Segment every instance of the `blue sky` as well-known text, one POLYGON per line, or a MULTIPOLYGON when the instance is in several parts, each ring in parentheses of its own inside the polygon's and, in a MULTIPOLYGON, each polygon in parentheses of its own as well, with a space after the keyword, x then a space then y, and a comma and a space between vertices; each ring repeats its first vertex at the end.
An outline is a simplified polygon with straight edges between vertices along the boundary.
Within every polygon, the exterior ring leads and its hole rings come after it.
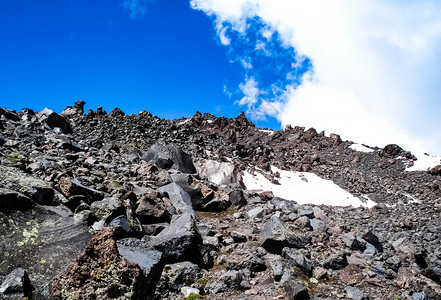
MULTIPOLYGON (((79 99, 86 100, 86 108, 96 109, 99 104, 109 111, 115 107, 119 107, 128 114, 146 110, 161 117, 174 118, 193 115, 197 110, 232 117, 237 116, 244 108, 233 102, 241 98, 237 87, 243 77, 244 71, 239 62, 231 63, 227 49, 221 46, 215 34, 211 20, 206 15, 190 8, 189 2, 180 0, 156 1, 86 1, 82 0, 38 1, 0 1, 0 8, 0 66, 0 106, 18 110, 26 106, 38 111, 47 106, 59 112, 79 99), (233 93, 230 98, 224 87, 233 93)), ((259 124, 278 127, 274 118, 273 121, 259 124)))
POLYGON ((441 3, 436 0, 404 1, 392 0, 277 0, 64 0, 20 1, 0 0, 0 106, 17 110, 28 107, 38 111, 48 106, 58 112, 80 99, 86 101, 86 109, 101 106, 108 111, 118 106, 128 114, 146 110, 158 116, 171 119, 192 116, 197 110, 234 118, 242 111, 260 127, 279 129, 288 124, 312 127, 327 134, 338 133, 345 139, 380 147, 390 143, 396 143, 407 149, 441 155, 441 98, 441 3))

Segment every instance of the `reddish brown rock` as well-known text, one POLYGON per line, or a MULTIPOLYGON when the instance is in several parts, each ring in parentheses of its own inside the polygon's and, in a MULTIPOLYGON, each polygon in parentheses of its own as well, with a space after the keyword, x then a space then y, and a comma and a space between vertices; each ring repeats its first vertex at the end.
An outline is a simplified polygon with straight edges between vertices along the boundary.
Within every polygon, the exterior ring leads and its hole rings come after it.
POLYGON ((86 248, 79 256, 76 261, 69 266, 62 275, 56 278, 51 282, 50 289, 51 299, 113 299, 117 298, 122 299, 145 299, 143 288, 145 278, 142 269, 136 264, 131 262, 120 256, 114 238, 114 228, 105 228, 92 238, 86 248))

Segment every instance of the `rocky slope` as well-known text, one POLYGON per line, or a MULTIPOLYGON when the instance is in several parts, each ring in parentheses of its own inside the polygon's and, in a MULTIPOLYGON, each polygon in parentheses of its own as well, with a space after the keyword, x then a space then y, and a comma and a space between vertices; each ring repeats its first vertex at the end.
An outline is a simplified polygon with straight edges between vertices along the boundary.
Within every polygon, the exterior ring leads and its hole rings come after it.
POLYGON ((329 136, 299 127, 276 131, 258 129, 242 114, 233 119, 197 113, 191 118, 171 121, 158 118, 146 112, 128 116, 116 108, 109 114, 102 110, 83 112, 84 102, 78 101, 74 107, 68 107, 59 115, 48 109, 38 112, 24 108, 20 113, 0 108, 0 248, 0 299, 191 299, 441 299, 441 229, 439 225, 441 206, 441 166, 426 171, 406 171, 418 158, 394 144, 356 152, 351 141, 342 141, 336 133, 329 136), (332 205, 302 204, 307 196, 294 191, 282 200, 275 191, 247 189, 249 179, 283 187, 284 171, 320 191, 322 187, 307 180, 309 172, 329 180, 367 204, 359 207, 340 207, 338 201, 332 205))

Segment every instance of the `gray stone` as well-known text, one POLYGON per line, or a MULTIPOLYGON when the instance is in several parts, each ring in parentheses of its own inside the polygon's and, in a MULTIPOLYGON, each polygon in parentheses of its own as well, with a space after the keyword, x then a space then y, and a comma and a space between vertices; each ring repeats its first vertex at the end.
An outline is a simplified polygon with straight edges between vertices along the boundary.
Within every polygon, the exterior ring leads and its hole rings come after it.
POLYGON ((191 204, 190 196, 176 183, 172 183, 158 189, 158 192, 162 195, 167 195, 176 211, 181 213, 178 215, 174 215, 169 226, 162 231, 157 235, 151 238, 148 244, 158 250, 164 253, 167 263, 174 263, 186 257, 197 259, 197 245, 202 241, 196 230, 196 216, 191 204))
POLYGON ((234 205, 238 206, 242 206, 247 204, 247 202, 241 189, 238 189, 231 191, 229 195, 230 202, 234 205))
POLYGON ((42 122, 46 123, 49 127, 53 129, 56 128, 61 128, 61 129, 64 134, 68 134, 73 133, 73 131, 71 127, 69 122, 64 118, 53 111, 47 108, 46 108, 37 114, 37 116, 40 122, 42 122))
POLYGON ((426 295, 424 291, 420 292, 417 292, 412 294, 412 300, 429 300, 430 298, 426 295))
POLYGON ((307 287, 304 285, 299 283, 293 282, 291 279, 283 284, 284 289, 287 295, 289 300, 299 300, 310 299, 309 293, 307 287))
POLYGON ((341 253, 339 254, 332 254, 328 256, 328 257, 323 264, 324 267, 329 269, 336 270, 340 270, 347 266, 348 264, 347 257, 346 253, 341 253))
POLYGON ((112 197, 108 197, 100 201, 96 201, 92 203, 90 207, 91 213, 93 218, 98 221, 103 220, 107 223, 109 223, 118 216, 125 214, 125 208, 123 202, 120 200, 112 197))
POLYGON ((366 246, 366 241, 352 233, 346 233, 340 236, 341 239, 346 246, 352 250, 364 250, 366 246))
MULTIPOLYGON (((16 168, 0 165, 0 185, 2 188, 11 190, 25 195, 30 198, 34 201, 40 204, 48 204, 52 203, 56 200, 56 195, 50 184, 32 176, 27 174, 16 168)), ((24 201, 23 199, 20 200, 24 201)))
POLYGON ((313 267, 313 263, 311 260, 307 258, 301 253, 294 249, 287 248, 283 248, 282 253, 283 257, 287 263, 291 266, 294 266, 303 269, 310 277, 312 274, 313 267))
POLYGON ((288 247, 301 248, 304 246, 300 238, 296 236, 293 232, 286 228, 282 222, 277 216, 273 215, 268 221, 265 226, 260 235, 260 240, 261 246, 271 253, 276 254, 281 254, 284 247, 288 247))
POLYGON ((174 291, 180 291, 180 289, 186 285, 196 282, 201 276, 201 270, 199 266, 188 261, 165 265, 163 273, 161 277, 161 286, 174 291))
POLYGON ((146 296, 151 297, 154 295, 156 285, 158 283, 165 265, 165 261, 161 252, 150 248, 143 242, 137 239, 131 238, 127 238, 118 241, 117 246, 119 254, 126 259, 139 265, 143 272, 145 277, 145 282, 146 284, 144 288, 145 290, 146 296))
POLYGON ((323 221, 316 219, 311 219, 310 221, 310 225, 313 230, 318 231, 326 232, 328 229, 328 225, 323 221))
POLYGON ((142 159, 148 162, 152 161, 157 164, 160 168, 165 169, 175 169, 180 171, 184 173, 189 173, 191 174, 196 173, 196 169, 189 155, 176 145, 171 143, 167 145, 164 141, 159 141, 151 146, 147 152, 143 155, 142 159))
POLYGON ((248 218, 253 219, 259 219, 263 218, 266 214, 266 210, 261 206, 258 206, 248 211, 247 214, 248 218))
POLYGON ((230 234, 230 235, 233 239, 235 243, 243 243, 247 241, 247 236, 244 234, 240 232, 236 231, 232 231, 230 234))
POLYGON ((345 289, 346 294, 349 299, 359 300, 363 300, 367 299, 367 297, 364 293, 363 291, 362 291, 358 288, 351 286, 347 286, 345 289))

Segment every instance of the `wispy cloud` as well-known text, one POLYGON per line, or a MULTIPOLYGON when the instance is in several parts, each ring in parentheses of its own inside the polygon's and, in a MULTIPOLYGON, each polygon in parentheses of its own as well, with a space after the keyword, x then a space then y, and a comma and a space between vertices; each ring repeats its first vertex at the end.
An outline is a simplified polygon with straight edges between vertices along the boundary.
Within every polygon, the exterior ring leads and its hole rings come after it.
MULTIPOLYGON (((228 51, 232 57, 238 57, 235 61, 251 61, 253 69, 244 68, 245 78, 253 78, 260 92, 250 110, 277 116, 283 126, 289 124, 307 126, 342 134, 343 138, 380 146, 389 143, 397 143, 404 147, 440 154, 441 108, 439 97, 441 90, 441 2, 433 0, 407 1, 310 0, 191 0, 192 7, 214 17, 214 23, 222 25, 224 35, 229 38, 228 51), (274 72, 275 76, 264 76, 269 72, 274 72), (267 103, 278 109, 271 110, 267 103)), ((238 102, 248 106, 251 98, 243 98, 238 102)))
POLYGON ((130 18, 135 19, 140 19, 146 14, 147 8, 148 3, 154 2, 154 0, 125 0, 122 4, 122 6, 126 9, 130 11, 130 18))

